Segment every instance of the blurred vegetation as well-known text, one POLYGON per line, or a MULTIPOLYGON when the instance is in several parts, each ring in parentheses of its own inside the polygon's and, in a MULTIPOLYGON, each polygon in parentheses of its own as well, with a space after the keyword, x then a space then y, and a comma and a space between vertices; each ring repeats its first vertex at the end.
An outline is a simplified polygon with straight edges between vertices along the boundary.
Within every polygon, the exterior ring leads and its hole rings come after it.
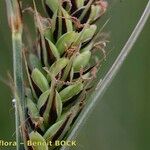
MULTIPOLYGON (((149 57, 150 53, 150 35, 150 19, 149 19, 140 37, 136 43, 131 53, 120 71, 104 96, 102 100, 96 107, 77 138, 78 146, 74 150, 90 150, 94 148, 96 150, 144 150, 150 149, 150 100, 150 79, 149 81, 150 73, 150 61, 149 57)), ((110 16, 110 21, 105 30, 106 32, 110 32, 110 40, 109 49, 113 49, 107 60, 102 67, 101 70, 100 76, 103 76, 112 63, 127 40, 145 7, 148 0, 139 1, 135 0, 109 0, 110 4, 110 8, 106 16, 102 20, 102 25, 110 16)), ((11 36, 8 28, 6 15, 4 1, 0 1, 0 49, 1 53, 0 58, 0 79, 2 78, 6 79, 7 71, 11 72, 12 70, 11 36)), ((4 83, 0 81, 0 120, 1 124, 0 135, 0 139, 12 140, 14 132, 14 111, 11 102, 12 97, 9 88, 4 83)))

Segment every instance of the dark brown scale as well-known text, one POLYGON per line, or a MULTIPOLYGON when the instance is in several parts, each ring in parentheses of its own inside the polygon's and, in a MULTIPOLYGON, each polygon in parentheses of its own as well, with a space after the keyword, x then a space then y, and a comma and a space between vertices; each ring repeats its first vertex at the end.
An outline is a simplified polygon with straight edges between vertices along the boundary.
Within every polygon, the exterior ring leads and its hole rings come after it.
POLYGON ((71 116, 71 114, 69 115, 68 116, 65 122, 64 123, 57 132, 54 136, 52 140, 52 142, 56 141, 60 136, 61 134, 64 130, 71 116))
POLYGON ((30 65, 28 65, 29 74, 31 75, 33 69, 32 69, 30 65))
POLYGON ((86 70, 84 71, 84 75, 85 74, 92 71, 92 69, 94 69, 97 65, 98 64, 94 64, 94 65, 90 67, 86 70))
POLYGON ((66 107, 71 108, 72 105, 73 107, 74 103, 75 105, 81 93, 80 91, 80 93, 76 95, 69 100, 63 104, 64 109, 66 107))
POLYGON ((42 135, 45 134, 43 132, 39 127, 37 128, 33 122, 30 116, 29 115, 27 116, 29 125, 30 126, 32 130, 36 131, 42 135))
POLYGON ((90 0, 85 0, 84 3, 84 5, 88 5, 87 4, 89 1, 90 0))
POLYGON ((72 13, 73 15, 73 17, 79 18, 81 15, 84 9, 85 8, 82 8, 80 9, 74 13, 72 13))
POLYGON ((82 24, 86 23, 88 21, 91 11, 91 7, 90 7, 86 14, 81 21, 82 24))
POLYGON ((62 6, 65 10, 67 6, 67 4, 68 2, 66 0, 65 2, 63 2, 62 6))
MULTIPOLYGON (((22 126, 22 129, 25 134, 26 141, 30 140, 29 136, 29 132, 26 127, 26 124, 24 129, 22 126)), ((31 147, 33 146, 28 146, 28 150, 35 150, 31 147)))
POLYGON ((55 123, 56 119, 57 121, 57 117, 56 104, 56 93, 55 91, 55 96, 54 96, 51 109, 49 113, 49 123, 50 125, 54 123, 55 123))
POLYGON ((68 7, 72 8, 72 5, 70 0, 63 0, 62 6, 65 10, 69 9, 66 7, 70 6, 68 7))
POLYGON ((86 47, 87 46, 89 46, 87 45, 91 43, 89 42, 91 42, 93 38, 90 39, 90 40, 83 43, 82 42, 81 49, 82 49, 86 47))
POLYGON ((41 108, 39 112, 40 116, 42 116, 43 118, 44 112, 45 112, 48 101, 49 97, 48 97, 47 101, 45 103, 41 108))
POLYGON ((75 0, 71 0, 72 7, 71 10, 71 14, 77 10, 77 8, 75 0))
POLYGON ((53 34, 54 40, 56 42, 57 42, 58 34, 58 29, 59 25, 58 21, 58 17, 57 16, 56 23, 55 30, 53 34))
POLYGON ((74 79, 78 79, 80 77, 80 73, 78 72, 76 73, 74 73, 74 79))
MULTIPOLYGON (((64 16, 63 15, 62 22, 62 34, 65 34, 67 32, 66 23, 64 16)), ((68 19, 68 18, 67 17, 67 19, 68 19)))
POLYGON ((36 130, 39 134, 44 135, 44 132, 39 128, 36 129, 36 130))
POLYGON ((48 61, 49 65, 52 65, 55 61, 56 59, 53 54, 51 48, 50 50, 49 44, 47 40, 45 40, 46 48, 47 49, 48 61))
POLYGON ((45 4, 45 6, 47 13, 48 14, 51 19, 53 15, 53 14, 52 10, 45 4))
MULTIPOLYGON (((89 69, 84 70, 83 74, 85 74, 92 71, 92 69, 96 66, 94 65, 88 68, 89 69)), ((78 73, 74 73, 74 79, 78 79, 80 76, 80 72, 76 72, 78 73)))
POLYGON ((39 42, 40 46, 40 50, 41 58, 40 58, 42 66, 45 66, 44 62, 44 58, 42 46, 42 41, 40 37, 39 42))
POLYGON ((36 129, 35 128, 35 126, 31 119, 29 115, 28 115, 27 119, 28 117, 28 122, 32 130, 36 129))
MULTIPOLYGON (((91 9, 89 7, 89 9, 82 20, 81 21, 80 20, 81 24, 85 24, 88 20, 90 15, 91 9)), ((73 12, 73 17, 79 18, 84 10, 84 8, 82 8, 80 9, 74 13, 73 12)))
POLYGON ((33 82, 32 78, 31 77, 32 85, 38 98, 42 93, 40 89, 39 89, 37 85, 33 82))

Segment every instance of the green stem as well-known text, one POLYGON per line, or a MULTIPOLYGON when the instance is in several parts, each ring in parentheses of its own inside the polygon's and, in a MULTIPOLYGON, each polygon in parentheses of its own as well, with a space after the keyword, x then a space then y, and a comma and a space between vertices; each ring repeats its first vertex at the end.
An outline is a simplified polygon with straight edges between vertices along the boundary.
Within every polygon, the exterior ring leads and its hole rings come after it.
MULTIPOLYGON (((15 124, 16 132, 15 130, 16 136, 16 142, 17 144, 16 149, 19 150, 19 145, 20 147, 19 142, 20 144, 20 139, 19 128, 18 127, 20 123, 19 120, 19 112, 18 114, 19 111, 17 105, 18 105, 16 99, 12 99, 14 100, 12 101, 14 105, 15 111, 15 124)), ((16 97, 16 96, 15 95, 15 97, 16 97)))
POLYGON ((17 35, 13 34, 12 33, 12 37, 13 41, 12 40, 13 48, 13 62, 14 78, 15 88, 17 92, 15 96, 16 102, 15 110, 16 128, 16 136, 17 146, 17 150, 19 150, 21 139, 19 126, 20 126, 19 109, 20 102, 18 101, 23 99, 23 94, 24 92, 23 87, 22 83, 23 85, 22 74, 22 69, 20 64, 22 63, 20 57, 20 46, 17 44, 21 42, 19 37, 21 36, 19 34, 17 39, 17 35), (17 98, 17 93, 19 98, 18 100, 17 98))
POLYGON ((16 128, 16 140, 17 144, 16 149, 19 150, 20 150, 21 146, 20 145, 21 141, 20 128, 21 126, 25 150, 27 150, 28 149, 26 143, 27 143, 26 140, 25 125, 21 125, 25 123, 25 108, 24 89, 23 78, 22 59, 22 31, 23 33, 22 21, 21 16, 19 3, 18 0, 6 0, 7 11, 9 24, 12 32, 12 37, 13 55, 13 63, 14 81, 15 86, 14 89, 14 94, 16 102, 15 105, 15 110, 16 128))
POLYGON ((22 33, 21 31, 19 32, 12 32, 12 36, 13 54, 13 61, 14 79, 15 87, 16 91, 15 93, 16 105, 15 109, 16 109, 15 113, 16 125, 16 136, 17 146, 17 150, 19 150, 21 141, 20 128, 21 126, 22 133, 24 144, 25 150, 27 150, 28 149, 26 143, 26 138, 25 129, 26 131, 25 122, 25 108, 26 104, 25 103, 24 90, 23 77, 22 60, 22 33))
POLYGON ((13 62, 14 78, 15 85, 17 92, 18 96, 20 100, 20 101, 23 111, 25 110, 24 105, 25 107, 24 98, 24 94, 23 79, 22 63, 22 34, 20 33, 12 33, 12 37, 13 51, 13 62))

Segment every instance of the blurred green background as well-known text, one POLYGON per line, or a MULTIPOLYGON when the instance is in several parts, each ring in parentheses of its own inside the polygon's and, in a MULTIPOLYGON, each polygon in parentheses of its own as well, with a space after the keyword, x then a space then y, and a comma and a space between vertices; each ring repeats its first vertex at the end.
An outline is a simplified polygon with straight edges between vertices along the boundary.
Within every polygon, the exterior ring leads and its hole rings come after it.
MULTIPOLYGON (((74 150, 89 150, 93 149, 98 150, 146 150, 150 149, 150 78, 150 58, 149 60, 150 52, 150 18, 143 31, 126 61, 113 82, 109 88, 88 119, 77 138, 78 145, 74 150)), ((110 17, 110 21, 105 30, 111 34, 111 42, 109 45, 109 49, 113 48, 113 50, 104 64, 101 70, 101 72, 105 73, 112 63, 127 40, 141 15, 145 7, 148 0, 136 1, 138 0, 109 0, 110 4, 110 7, 108 12, 102 20, 102 25, 110 17)), ((12 97, 9 89, 1 80, 6 79, 6 75, 7 71, 12 72, 12 61, 11 38, 10 32, 8 28, 4 0, 0 0, 0 69, 0 135, 0 139, 11 140, 14 138, 14 111, 11 103, 12 97)), ((0 148, 5 150, 6 148, 0 148)), ((13 149, 12 147, 7 149, 13 149)))

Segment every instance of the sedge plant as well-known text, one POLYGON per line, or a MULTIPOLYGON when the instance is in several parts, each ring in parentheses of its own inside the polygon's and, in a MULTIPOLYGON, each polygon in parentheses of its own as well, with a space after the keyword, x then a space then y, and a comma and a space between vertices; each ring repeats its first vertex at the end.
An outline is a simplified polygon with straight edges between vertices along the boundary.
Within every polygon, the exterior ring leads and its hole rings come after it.
POLYGON ((34 17, 36 31, 36 40, 32 42, 32 47, 29 51, 28 45, 23 45, 22 37, 23 38, 24 21, 22 18, 22 11, 23 9, 18 0, 6 0, 9 21, 12 33, 13 53, 14 75, 14 89, 16 120, 16 132, 17 150, 25 149, 26 150, 37 150, 70 149, 67 147, 59 147, 54 144, 56 140, 70 140, 74 139, 76 134, 87 117, 89 113, 94 107, 99 97, 101 97, 116 74, 127 56, 144 26, 150 14, 150 1, 148 4, 142 16, 129 39, 114 63, 104 78, 100 83, 97 89, 94 93, 93 101, 85 105, 87 101, 87 93, 91 88, 91 81, 96 78, 96 73, 100 63, 100 54, 94 50, 99 49, 103 52, 102 56, 105 60, 106 56, 105 49, 106 45, 106 41, 97 41, 97 37, 98 37, 96 21, 100 19, 107 9, 107 2, 103 0, 42 0, 43 8, 46 12, 45 16, 40 14, 37 9, 35 1, 33 0, 33 4, 30 8, 26 9, 30 11, 34 17), (23 141, 24 145, 20 146, 23 141), (37 144, 31 144, 35 142, 37 144))
POLYGON ((58 149, 61 147, 56 147, 55 142, 57 140, 61 141, 66 139, 71 128, 86 102, 86 93, 91 89, 90 82, 96 78, 96 73, 100 63, 101 56, 106 57, 105 51, 106 43, 105 41, 97 41, 98 34, 96 21, 100 19, 107 9, 107 2, 103 0, 44 0, 42 1, 45 12, 45 16, 40 14, 36 6, 37 5, 34 0, 31 7, 25 9, 26 11, 30 11, 33 16, 33 18, 36 30, 36 40, 32 42, 32 46, 31 50, 23 41, 24 29, 24 21, 22 16, 23 8, 21 5, 21 1, 17 0, 6 0, 9 22, 12 33, 14 73, 14 91, 16 114, 16 133, 17 149, 34 150, 39 150, 58 149), (101 50, 100 57, 96 51, 97 49, 101 50), (23 140, 24 146, 20 146, 23 140), (30 144, 35 142, 42 144, 30 144), (49 142, 53 144, 48 145, 49 142))

